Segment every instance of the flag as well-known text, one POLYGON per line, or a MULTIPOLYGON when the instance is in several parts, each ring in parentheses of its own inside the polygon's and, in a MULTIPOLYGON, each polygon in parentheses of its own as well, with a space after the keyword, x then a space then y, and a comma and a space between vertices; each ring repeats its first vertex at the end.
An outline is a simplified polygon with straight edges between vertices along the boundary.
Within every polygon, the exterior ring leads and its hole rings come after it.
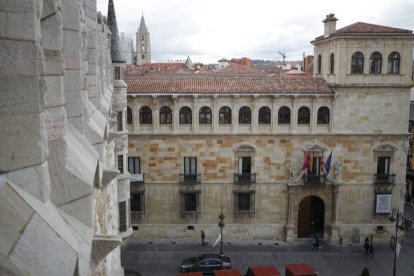
POLYGON ((213 247, 214 248, 218 243, 221 239, 221 235, 220 233, 216 241, 214 242, 213 247))
POLYGON ((308 168, 309 169, 311 165, 311 161, 310 152, 307 152, 303 165, 301 169, 302 171, 308 168))
POLYGON ((320 160, 319 169, 322 174, 325 170, 325 167, 324 162, 323 153, 321 157, 320 156, 320 160))
POLYGON ((326 173, 328 176, 330 169, 331 162, 332 156, 332 149, 331 152, 327 159, 325 163, 325 167, 326 173))

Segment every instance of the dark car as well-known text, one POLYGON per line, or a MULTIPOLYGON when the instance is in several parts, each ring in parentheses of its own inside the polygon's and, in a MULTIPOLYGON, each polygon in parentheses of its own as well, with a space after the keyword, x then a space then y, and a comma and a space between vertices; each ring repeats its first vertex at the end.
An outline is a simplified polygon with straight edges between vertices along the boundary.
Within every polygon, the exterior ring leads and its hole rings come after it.
POLYGON ((199 271, 204 272, 213 272, 214 270, 225 269, 230 269, 232 266, 230 257, 224 255, 221 259, 219 254, 204 254, 199 256, 195 257, 188 258, 182 261, 181 268, 181 272, 199 271))

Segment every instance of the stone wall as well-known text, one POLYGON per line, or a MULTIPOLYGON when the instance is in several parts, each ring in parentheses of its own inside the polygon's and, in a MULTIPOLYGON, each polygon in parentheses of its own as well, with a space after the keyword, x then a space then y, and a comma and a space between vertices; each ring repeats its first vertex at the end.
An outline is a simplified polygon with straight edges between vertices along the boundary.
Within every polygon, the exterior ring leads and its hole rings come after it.
POLYGON ((0 105, 0 127, 2 131, 0 138, 0 210, 0 231, 1 243, 0 273, 44 275, 119 275, 124 272, 120 264, 120 249, 121 239, 118 234, 117 207, 117 183, 114 179, 117 173, 114 162, 114 141, 108 138, 109 124, 113 87, 110 53, 110 35, 104 17, 96 14, 96 0, 63 1, 57 0, 20 0, 5 2, 0 8, 0 17, 3 21, 0 33, 0 86, 2 91, 0 105))

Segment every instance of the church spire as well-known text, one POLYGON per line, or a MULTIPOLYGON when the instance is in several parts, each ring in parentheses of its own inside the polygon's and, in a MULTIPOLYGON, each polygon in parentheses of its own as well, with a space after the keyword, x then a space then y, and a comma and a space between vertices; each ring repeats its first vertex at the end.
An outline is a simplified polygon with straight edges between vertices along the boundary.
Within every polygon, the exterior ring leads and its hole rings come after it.
POLYGON ((142 14, 140 24, 136 34, 136 63, 140 65, 143 64, 147 63, 151 63, 151 51, 150 38, 150 34, 145 23, 145 21, 143 13, 142 14))
POLYGON ((121 54, 120 47, 118 30, 116 17, 114 5, 113 0, 109 0, 108 5, 107 23, 110 30, 112 34, 111 41, 111 52, 112 62, 117 62, 124 63, 125 61, 121 54))
POLYGON ((142 32, 148 32, 145 22, 144 16, 142 11, 141 21, 140 22, 139 30, 142 32))

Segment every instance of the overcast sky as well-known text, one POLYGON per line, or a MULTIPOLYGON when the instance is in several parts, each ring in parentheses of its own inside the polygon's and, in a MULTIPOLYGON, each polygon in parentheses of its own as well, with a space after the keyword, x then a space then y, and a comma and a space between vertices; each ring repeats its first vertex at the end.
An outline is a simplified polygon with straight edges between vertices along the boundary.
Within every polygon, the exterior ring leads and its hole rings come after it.
MULTIPOLYGON (((124 33, 135 41, 135 35, 143 12, 145 21, 151 36, 152 62, 165 62, 169 60, 183 60, 188 56, 195 62, 214 63, 221 58, 231 58, 248 57, 252 59, 282 60, 279 51, 285 51, 288 60, 295 60, 302 59, 303 53, 313 54, 313 48, 309 41, 324 33, 322 20, 330 13, 334 13, 338 19, 337 24, 337 29, 359 21, 363 22, 414 30, 414 0, 349 0, 343 1, 329 0, 287 0, 283 1, 271 0, 114 0, 119 31, 124 33)), ((108 0, 97 0, 99 11, 106 15, 108 0)))

